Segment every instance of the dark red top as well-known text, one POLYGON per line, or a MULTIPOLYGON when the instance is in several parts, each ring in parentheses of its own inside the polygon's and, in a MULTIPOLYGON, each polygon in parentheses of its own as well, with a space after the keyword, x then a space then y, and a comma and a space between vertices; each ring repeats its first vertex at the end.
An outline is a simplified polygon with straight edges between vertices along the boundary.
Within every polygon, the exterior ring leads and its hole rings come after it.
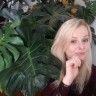
POLYGON ((80 94, 78 94, 80 93, 75 90, 75 86, 71 85, 72 86, 64 86, 64 85, 61 81, 58 87, 56 87, 58 88, 54 87, 54 85, 55 87, 54 82, 47 86, 42 92, 42 96, 96 96, 96 66, 93 65, 92 67, 92 71, 91 76, 87 84, 88 85, 85 85, 82 93, 80 94))

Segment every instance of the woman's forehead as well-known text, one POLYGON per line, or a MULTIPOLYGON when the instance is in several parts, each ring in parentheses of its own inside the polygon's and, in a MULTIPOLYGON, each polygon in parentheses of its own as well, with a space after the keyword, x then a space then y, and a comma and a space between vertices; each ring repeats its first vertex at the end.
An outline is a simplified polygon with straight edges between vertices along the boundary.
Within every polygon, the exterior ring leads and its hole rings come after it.
POLYGON ((74 31, 72 33, 72 37, 75 37, 73 38, 80 36, 82 37, 89 36, 89 34, 88 29, 84 26, 80 26, 78 27, 71 31, 74 31))

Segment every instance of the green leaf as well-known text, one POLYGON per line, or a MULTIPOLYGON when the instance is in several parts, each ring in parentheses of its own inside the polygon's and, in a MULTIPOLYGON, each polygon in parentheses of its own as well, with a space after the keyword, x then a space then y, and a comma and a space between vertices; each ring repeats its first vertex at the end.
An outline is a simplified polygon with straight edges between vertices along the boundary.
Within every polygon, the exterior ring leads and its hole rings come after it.
POLYGON ((4 61, 2 56, 0 54, 0 73, 3 69, 4 71, 4 65, 5 67, 4 61))
POLYGON ((0 40, 2 38, 3 34, 1 28, 0 31, 0 40))
POLYGON ((12 57, 9 53, 5 47, 1 47, 3 48, 0 48, 0 50, 2 54, 5 65, 4 67, 7 68, 11 66, 12 58, 12 57))
POLYGON ((6 44, 6 48, 11 52, 15 61, 19 58, 20 54, 18 50, 13 46, 9 44, 6 44))
POLYGON ((90 9, 91 13, 95 16, 96 16, 96 0, 91 0, 93 1, 89 0, 85 0, 86 7, 89 9, 90 9))
POLYGON ((88 23, 91 24, 94 20, 95 19, 94 16, 90 10, 90 9, 83 7, 85 6, 80 6, 77 11, 76 16, 83 19, 88 23), (87 15, 86 16, 86 14, 87 14, 87 15))
POLYGON ((16 36, 14 36, 9 39, 9 43, 16 45, 24 45, 23 42, 23 41, 20 37, 16 36))
POLYGON ((33 83, 33 87, 37 87, 39 89, 44 87, 45 86, 45 82, 47 82, 45 76, 43 75, 39 75, 35 77, 33 83))
MULTIPOLYGON (((4 69, 4 70, 0 72, 0 84, 3 91, 7 91, 6 90, 6 86, 8 83, 9 82, 9 78, 10 78, 13 72, 11 69, 11 73, 9 68, 8 70, 4 69), (10 74, 9 75, 9 73, 10 73, 10 74)), ((7 92, 5 92, 5 93, 6 93, 7 92)))
POLYGON ((14 89, 18 88, 16 87, 21 88, 22 87, 22 83, 25 77, 23 73, 21 72, 15 71, 15 73, 14 71, 9 79, 8 83, 6 87, 8 92, 10 92, 12 94, 15 90, 14 89))

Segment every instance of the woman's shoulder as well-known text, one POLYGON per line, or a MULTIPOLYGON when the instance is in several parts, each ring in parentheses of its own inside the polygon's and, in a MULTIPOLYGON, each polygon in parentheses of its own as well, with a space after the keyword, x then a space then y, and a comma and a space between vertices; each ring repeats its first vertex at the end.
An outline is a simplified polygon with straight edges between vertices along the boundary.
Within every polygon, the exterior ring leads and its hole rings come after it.
POLYGON ((92 65, 92 72, 95 73, 96 73, 96 65, 92 65))
MULTIPOLYGON (((95 80, 96 80, 96 66, 94 65, 92 65, 92 78, 95 80)), ((95 82, 96 82, 96 81, 95 81, 95 82)))

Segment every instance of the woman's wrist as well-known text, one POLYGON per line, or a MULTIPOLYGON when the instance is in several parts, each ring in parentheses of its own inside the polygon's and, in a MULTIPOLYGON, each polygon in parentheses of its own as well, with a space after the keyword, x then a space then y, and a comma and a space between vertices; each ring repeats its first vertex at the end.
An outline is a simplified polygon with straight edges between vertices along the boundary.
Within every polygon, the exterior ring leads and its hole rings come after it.
POLYGON ((64 84, 64 85, 69 86, 72 84, 73 80, 66 76, 65 75, 62 81, 64 84))

